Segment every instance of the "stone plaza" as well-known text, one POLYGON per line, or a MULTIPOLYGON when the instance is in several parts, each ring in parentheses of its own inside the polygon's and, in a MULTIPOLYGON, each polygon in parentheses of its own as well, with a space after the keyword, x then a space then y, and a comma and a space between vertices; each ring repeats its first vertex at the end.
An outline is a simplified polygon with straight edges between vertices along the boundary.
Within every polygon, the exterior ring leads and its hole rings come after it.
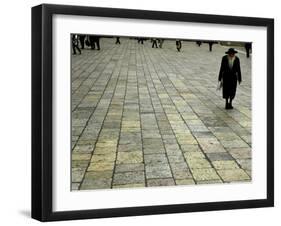
POLYGON ((237 88, 236 97, 233 102, 234 109, 226 110, 221 90, 217 91, 218 75, 222 56, 229 47, 215 44, 212 52, 209 52, 208 45, 203 43, 200 47, 194 42, 183 41, 181 52, 177 51, 174 40, 165 40, 162 48, 152 48, 149 39, 140 45, 137 40, 120 37, 121 44, 115 44, 115 38, 100 38, 101 50, 83 49, 81 55, 72 55, 72 173, 72 190, 81 190, 165 186, 242 182, 251 182, 251 57, 247 59, 242 47, 237 55, 240 59, 242 75, 242 83, 237 88))

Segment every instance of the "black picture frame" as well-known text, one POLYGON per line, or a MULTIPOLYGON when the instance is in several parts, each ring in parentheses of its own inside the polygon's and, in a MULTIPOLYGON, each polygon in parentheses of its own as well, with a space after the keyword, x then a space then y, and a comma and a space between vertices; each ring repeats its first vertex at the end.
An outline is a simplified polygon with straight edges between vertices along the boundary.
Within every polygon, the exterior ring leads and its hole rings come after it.
POLYGON ((43 4, 32 8, 32 218, 43 221, 71 220, 75 219, 98 218, 130 216, 140 215, 161 214, 202 211, 221 210, 250 208, 265 207, 270 207, 274 206, 274 19, 262 18, 210 15, 183 13, 110 8, 57 5, 43 4), (251 26, 266 27, 267 31, 267 151, 267 198, 263 199, 251 200, 201 203, 189 204, 177 204, 135 207, 85 210, 79 210, 56 212, 52 211, 52 135, 52 125, 53 121, 52 116, 53 104, 52 100, 53 96, 52 92, 53 88, 52 80, 52 19, 54 14, 90 16, 137 19, 190 22, 232 25, 244 25, 251 26))

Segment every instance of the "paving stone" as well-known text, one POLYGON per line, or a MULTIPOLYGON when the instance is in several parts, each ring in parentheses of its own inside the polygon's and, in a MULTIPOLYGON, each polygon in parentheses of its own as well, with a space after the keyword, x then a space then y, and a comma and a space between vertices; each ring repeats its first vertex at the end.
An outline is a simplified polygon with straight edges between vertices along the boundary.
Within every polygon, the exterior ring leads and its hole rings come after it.
POLYGON ((80 189, 80 190, 84 190, 101 189, 110 189, 111 187, 111 185, 112 179, 85 179, 82 183, 80 189))
POLYGON ((85 153, 81 154, 83 153, 76 154, 78 153, 73 153, 72 156, 72 161, 85 161, 90 160, 91 156, 91 154, 83 154, 85 153))
POLYGON ((232 156, 233 158, 238 159, 250 159, 252 155, 251 153, 251 149, 249 148, 235 148, 233 149, 228 149, 228 151, 232 156))
POLYGON ((115 172, 118 173, 125 172, 140 171, 144 171, 144 164, 142 163, 137 163, 133 164, 117 164, 115 167, 115 172))
POLYGON ((185 151, 184 156, 186 160, 201 159, 204 159, 205 157, 204 153, 200 151, 197 151, 193 152, 186 152, 185 151))
POLYGON ((169 155, 168 153, 168 158, 170 163, 176 162, 174 163, 180 163, 185 161, 183 156, 179 151, 179 154, 175 155, 169 155))
POLYGON ((221 170, 228 169, 238 169, 240 168, 238 164, 233 160, 223 160, 219 161, 213 161, 212 163, 215 169, 221 170))
POLYGON ((226 148, 247 148, 250 146, 247 143, 240 139, 241 140, 231 140, 229 141, 221 140, 222 145, 226 148))
POLYGON ((107 153, 105 154, 96 154, 92 155, 91 162, 95 163, 99 163, 114 162, 116 159, 116 153, 107 153))
POLYGON ((119 144, 118 147, 118 152, 127 152, 138 151, 142 151, 142 144, 140 143, 131 143, 129 144, 119 144))
POLYGON ((84 176, 86 169, 82 169, 78 168, 79 169, 73 168, 72 169, 72 174, 71 176, 72 182, 79 182, 77 183, 81 182, 84 176))
POLYGON ((207 159, 203 158, 197 158, 193 159, 188 159, 186 160, 189 167, 189 168, 193 169, 197 169, 210 168, 212 167, 210 163, 207 159))
POLYGON ((226 152, 221 152, 217 153, 208 153, 206 154, 209 159, 211 160, 209 161, 213 161, 228 160, 233 160, 232 156, 228 153, 226 152))
POLYGON ((176 185, 194 185, 195 183, 193 179, 176 179, 176 185))
POLYGON ((96 147, 94 150, 93 154, 99 155, 108 154, 112 154, 117 152, 117 151, 116 147, 96 147))
POLYGON ((147 181, 147 185, 148 187, 159 186, 171 186, 175 185, 175 182, 173 178, 167 178, 163 179, 148 179, 147 181))
POLYGON ((250 178, 246 172, 242 169, 231 169, 227 170, 219 170, 217 171, 218 173, 222 178, 225 182, 241 181, 246 180, 250 180, 250 178))
POLYGON ((88 160, 84 161, 73 161, 72 159, 71 163, 71 167, 74 168, 81 168, 79 169, 83 168, 82 169, 87 167, 89 163, 89 161, 88 160))
POLYGON ((145 180, 144 171, 134 171, 136 172, 132 172, 116 173, 114 175, 113 183, 114 185, 127 184, 135 184, 144 183, 145 180))
POLYGON ((76 145, 74 149, 73 148, 73 153, 81 153, 88 154, 93 152, 94 146, 92 145, 76 145))
POLYGON ((88 167, 87 171, 105 171, 109 170, 113 171, 115 163, 114 165, 114 162, 108 162, 106 163, 90 163, 89 167, 88 167))
POLYGON ((144 157, 144 163, 147 164, 168 164, 168 160, 166 155, 164 154, 145 154, 144 157))
POLYGON ((219 143, 215 143, 210 142, 206 143, 200 143, 201 148, 203 151, 203 152, 207 153, 211 153, 226 152, 226 151, 223 146, 219 143))
POLYGON ((249 170, 250 171, 252 167, 251 168, 251 164, 252 166, 251 161, 252 163, 251 159, 237 159, 238 164, 245 170, 249 170))
POLYGON ((185 144, 180 146, 182 151, 185 152, 191 152, 200 151, 201 153, 201 147, 200 149, 199 145, 195 144, 197 145, 189 145, 185 144))
POLYGON ((117 158, 117 162, 115 163, 120 164, 128 164, 132 163, 130 164, 137 163, 143 163, 143 153, 140 151, 133 151, 131 152, 118 152, 117 158))
POLYGON ((219 176, 218 175, 214 169, 212 168, 197 169, 193 168, 192 170, 191 168, 192 174, 193 176, 196 181, 196 182, 201 181, 220 180, 219 176))
POLYGON ((170 168, 168 164, 148 164, 150 165, 145 165, 146 178, 148 179, 157 178, 168 178, 172 177, 172 174, 170 168))
POLYGON ((86 172, 85 177, 85 179, 93 179, 91 180, 97 179, 95 180, 102 179, 111 179, 113 176, 113 171, 109 170, 107 171, 90 171, 86 172))

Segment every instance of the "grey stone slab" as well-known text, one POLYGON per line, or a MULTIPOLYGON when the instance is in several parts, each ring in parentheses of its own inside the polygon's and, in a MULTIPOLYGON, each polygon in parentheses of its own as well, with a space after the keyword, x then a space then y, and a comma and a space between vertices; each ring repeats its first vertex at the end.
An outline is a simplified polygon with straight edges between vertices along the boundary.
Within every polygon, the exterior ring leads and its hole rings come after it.
POLYGON ((148 164, 150 165, 145 165, 146 177, 147 179, 158 178, 168 178, 172 177, 172 174, 170 168, 168 164, 148 164))
POLYGON ((221 152, 217 153, 208 153, 206 154, 208 158, 212 161, 227 160, 233 160, 233 158, 229 153, 225 152, 221 152))
POLYGON ((147 181, 147 185, 148 187, 161 186, 171 186, 175 185, 175 182, 173 178, 167 178, 163 179, 148 179, 147 181))
POLYGON ((127 184, 131 184, 144 183, 145 180, 144 171, 134 171, 136 172, 132 172, 116 173, 114 175, 113 183, 114 185, 127 184))
POLYGON ((85 179, 82 183, 80 187, 80 190, 85 190, 102 189, 110 189, 111 187, 111 185, 112 179, 85 179))
POLYGON ((168 160, 166 155, 164 154, 145 154, 144 157, 144 163, 147 164, 168 164, 168 160))
POLYGON ((144 171, 144 164, 142 163, 137 163, 133 164, 117 164, 115 167, 115 172, 118 173, 126 172, 139 171, 144 171))

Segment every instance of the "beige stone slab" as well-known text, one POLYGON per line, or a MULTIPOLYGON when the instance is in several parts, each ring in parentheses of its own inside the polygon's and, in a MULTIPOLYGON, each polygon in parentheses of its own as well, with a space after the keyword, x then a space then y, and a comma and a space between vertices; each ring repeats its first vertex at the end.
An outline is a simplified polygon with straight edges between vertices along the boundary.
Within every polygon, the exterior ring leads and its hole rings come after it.
POLYGON ((219 176, 218 175, 214 169, 212 168, 205 168, 203 169, 191 169, 193 176, 196 181, 200 181, 215 180, 220 180, 219 176))
POLYGON ((108 162, 106 163, 91 163, 88 168, 87 171, 105 171, 110 170, 108 171, 113 171, 115 163, 114 165, 114 162, 108 162))
POLYGON ((251 148, 234 148, 232 149, 228 149, 228 152, 231 154, 233 158, 238 159, 250 159, 252 157, 251 148))
POLYGON ((72 156, 72 161, 81 161, 85 160, 84 161, 86 160, 90 160, 91 156, 91 154, 74 153, 70 156, 72 156))
POLYGON ((124 121, 123 119, 122 124, 122 128, 127 127, 135 127, 140 128, 140 121, 124 121))
POLYGON ((184 156, 186 160, 199 159, 204 159, 205 157, 204 153, 200 151, 197 151, 193 152, 186 152, 185 151, 184 156))
POLYGON ((195 152, 200 151, 201 153, 201 149, 199 145, 197 144, 181 144, 180 146, 182 151, 185 152, 195 152))
POLYGON ((113 174, 113 171, 111 170, 107 170, 109 171, 90 171, 86 172, 85 177, 85 178, 90 179, 108 179, 112 178, 113 174))
POLYGON ((212 168, 212 167, 209 161, 204 158, 196 158, 192 159, 188 159, 186 160, 189 167, 189 168, 194 169, 212 168))
POLYGON ((97 154, 97 155, 101 154, 101 155, 105 154, 109 154, 116 153, 117 151, 116 147, 96 147, 94 150, 93 154, 97 154))
POLYGON ((176 184, 177 185, 194 185, 195 183, 193 179, 177 179, 175 180, 176 184))
POLYGON ((230 169, 228 170, 219 170, 217 171, 218 173, 225 182, 240 181, 247 180, 251 179, 250 178, 246 172, 242 169, 230 169))
POLYGON ((143 163, 143 153, 140 151, 132 151, 130 152, 118 152, 117 159, 117 164, 121 164, 138 163, 143 163))
POLYGON ((96 154, 92 155, 91 162, 98 163, 114 162, 116 159, 116 153, 108 153, 104 154, 96 154))
POLYGON ((232 169, 238 169, 240 168, 238 164, 233 160, 221 160, 219 161, 213 161, 212 164, 213 164, 215 169, 221 170, 232 169))

